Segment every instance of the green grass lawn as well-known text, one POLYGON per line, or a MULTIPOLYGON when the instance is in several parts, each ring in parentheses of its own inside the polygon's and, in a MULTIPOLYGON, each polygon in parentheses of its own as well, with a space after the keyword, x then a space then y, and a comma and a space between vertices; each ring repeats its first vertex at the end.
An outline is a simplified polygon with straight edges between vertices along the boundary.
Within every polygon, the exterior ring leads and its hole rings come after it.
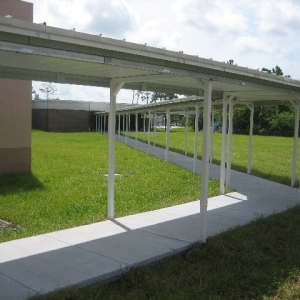
MULTIPOLYGON (((206 245, 197 245, 187 252, 146 267, 136 269, 114 283, 72 290, 33 299, 71 299, 75 300, 102 299, 246 299, 283 300, 300 299, 300 206, 280 214, 257 220, 246 226, 236 228, 208 239, 206 245)), ((32 148, 33 170, 32 175, 20 175, 0 176, 0 218, 13 222, 17 227, 0 231, 0 242, 17 238, 94 222, 106 219, 107 180, 104 175, 107 171, 108 139, 96 133, 49 133, 34 131, 32 148)), ((117 142, 117 153, 116 172, 122 175, 116 178, 116 215, 121 216, 195 200, 199 195, 200 177, 172 164, 134 150, 123 144, 117 142)), ((254 136, 254 174, 289 184, 291 161, 292 139, 254 136)), ((247 162, 248 144, 248 136, 233 135, 233 166, 237 169, 245 171, 247 162)), ((171 148, 181 152, 184 147, 184 131, 171 133, 171 148)), ((219 160, 221 135, 215 133, 215 161, 219 160)), ((217 181, 210 181, 210 195, 218 194, 219 185, 217 181)), ((189 151, 192 156, 194 134, 189 132, 189 151)), ((163 147, 165 140, 165 133, 157 133, 157 140, 163 147)), ((199 141, 199 154, 201 157, 201 135, 199 141)))
MULTIPOLYGON (((288 185, 292 184, 291 183, 292 154, 293 148, 293 138, 266 136, 259 136, 255 135, 253 138, 253 156, 252 175, 261 177, 288 185)), ((249 136, 234 134, 233 137, 232 162, 232 168, 243 172, 247 172, 249 136)), ((172 129, 170 135, 170 149, 177 152, 184 153, 185 133, 185 129, 172 129)), ((213 159, 215 164, 220 164, 221 154, 221 133, 214 133, 213 159)), ((166 132, 150 132, 152 145, 155 139, 156 145, 165 148, 166 136, 166 132)), ((194 150, 194 132, 188 131, 188 155, 193 156, 194 150)), ((198 157, 201 158, 202 152, 202 132, 199 132, 198 145, 198 157)), ((138 138, 147 142, 147 134, 139 133, 138 138)), ((300 160, 300 151, 298 152, 298 160, 300 160)), ((130 133, 133 138, 136 133, 130 133)), ((300 174, 299 170, 297 176, 299 179, 300 174)))
MULTIPOLYGON (((105 220, 107 215, 107 177, 103 176, 107 173, 108 155, 108 138, 96 133, 52 133, 33 131, 32 138, 32 175, 0 175, 0 218, 13 223, 16 227, 0 230, 0 242, 95 222, 105 220)), ((121 176, 116 177, 115 196, 115 211, 116 217, 133 214, 196 200, 199 196, 201 178, 182 168, 135 150, 121 143, 116 143, 116 170, 121 176)), ((215 195, 219 194, 219 183, 213 179, 210 183, 209 195, 215 195)))
POLYGON ((233 229, 208 239, 206 245, 197 245, 186 252, 148 266, 137 268, 115 282, 108 284, 91 286, 79 290, 73 289, 69 291, 58 292, 48 296, 34 298, 32 299, 57 300, 69 300, 134 299, 142 300, 151 299, 179 299, 195 299, 232 300, 236 299, 291 300, 300 299, 300 206, 285 212, 265 218, 261 218, 245 226, 233 229))

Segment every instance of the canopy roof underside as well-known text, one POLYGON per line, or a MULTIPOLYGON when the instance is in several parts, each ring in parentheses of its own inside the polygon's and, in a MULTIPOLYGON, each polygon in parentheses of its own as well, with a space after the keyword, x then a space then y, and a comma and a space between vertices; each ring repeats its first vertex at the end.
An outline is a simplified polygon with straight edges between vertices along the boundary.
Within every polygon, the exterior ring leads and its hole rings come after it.
POLYGON ((213 80, 212 102, 221 103, 224 93, 234 96, 238 103, 250 103, 254 102, 264 104, 291 101, 300 102, 300 81, 268 74, 250 69, 189 55, 178 52, 170 51, 108 38, 100 36, 79 33, 73 30, 65 30, 40 24, 35 24, 4 17, 0 17, 0 77, 29 80, 43 81, 104 87, 109 87, 111 79, 117 82, 126 82, 122 88, 148 91, 174 93, 190 96, 192 95, 201 96, 205 80, 213 80))

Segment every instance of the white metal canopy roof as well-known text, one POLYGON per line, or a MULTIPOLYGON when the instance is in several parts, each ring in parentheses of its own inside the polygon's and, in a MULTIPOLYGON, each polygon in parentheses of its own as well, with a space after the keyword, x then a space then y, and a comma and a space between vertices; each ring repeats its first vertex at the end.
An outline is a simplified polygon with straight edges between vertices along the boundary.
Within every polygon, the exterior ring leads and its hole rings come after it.
MULTIPOLYGON (((66 83, 104 87, 110 87, 110 106, 108 130, 109 135, 108 192, 108 219, 114 219, 114 182, 115 160, 115 116, 117 94, 121 88, 192 95, 203 96, 203 140, 200 206, 200 241, 205 242, 206 238, 206 220, 208 189, 211 102, 223 101, 223 107, 222 142, 220 188, 225 191, 226 108, 229 103, 229 141, 228 153, 230 153, 232 126, 233 100, 246 104, 251 101, 251 113, 253 119, 253 101, 292 101, 296 111, 292 179, 294 183, 297 160, 300 90, 300 82, 298 81, 224 63, 217 62, 178 52, 170 51, 108 38, 80 33, 73 30, 65 30, 4 17, 0 17, 0 77, 66 83)), ((227 163, 226 176, 226 184, 230 185, 231 156, 229 154, 227 163)), ((169 122, 170 107, 167 111, 167 122, 169 122)), ((197 154, 195 150, 194 155, 197 159, 197 154)))
POLYGON ((199 91, 203 86, 203 80, 213 80, 212 100, 222 99, 224 93, 235 95, 238 101, 298 101, 300 96, 300 81, 268 74, 254 70, 185 54, 128 42, 89 34, 79 33, 73 30, 66 30, 4 17, 0 17, 0 77, 54 82, 109 87, 109 79, 119 79, 126 83, 123 88, 129 89, 176 93, 188 95, 199 95, 199 91))

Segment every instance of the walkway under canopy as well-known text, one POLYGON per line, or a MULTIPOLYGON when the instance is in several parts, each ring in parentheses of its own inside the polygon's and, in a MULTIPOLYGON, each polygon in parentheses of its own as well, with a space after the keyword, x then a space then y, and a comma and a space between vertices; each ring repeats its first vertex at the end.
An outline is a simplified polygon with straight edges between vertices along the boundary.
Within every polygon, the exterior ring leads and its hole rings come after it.
MULTIPOLYGON (((114 186, 116 102, 118 93, 122 88, 146 91, 162 92, 202 96, 204 115, 202 165, 200 234, 199 240, 204 243, 206 239, 206 220, 209 162, 209 145, 211 106, 215 102, 222 103, 224 110, 229 105, 231 115, 233 105, 238 102, 251 105, 258 100, 262 103, 270 103, 286 101, 291 101, 296 108, 296 116, 295 124, 299 123, 300 81, 272 75, 259 71, 202 58, 177 52, 131 43, 124 40, 116 40, 98 35, 91 35, 63 29, 50 27, 43 24, 35 24, 4 17, 0 17, 0 77, 41 81, 87 85, 110 88, 109 137, 109 164, 108 203, 108 219, 114 219, 114 186)), ((224 179, 224 167, 221 172, 224 179)), ((226 154, 224 147, 222 156, 226 154)))

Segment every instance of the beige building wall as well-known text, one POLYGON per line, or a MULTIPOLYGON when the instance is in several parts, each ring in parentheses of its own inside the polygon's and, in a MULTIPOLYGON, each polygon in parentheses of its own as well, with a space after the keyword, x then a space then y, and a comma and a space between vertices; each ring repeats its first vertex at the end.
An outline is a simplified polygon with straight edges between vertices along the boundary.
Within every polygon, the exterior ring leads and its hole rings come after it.
MULTIPOLYGON (((13 80, 4 79, 0 78, 0 174, 11 173, 26 173, 31 171, 31 88, 32 84, 31 81, 13 80)), ((0 15, 4 16, 8 15, 12 15, 13 18, 33 22, 33 4, 19 0, 0 0, 0 15)))

